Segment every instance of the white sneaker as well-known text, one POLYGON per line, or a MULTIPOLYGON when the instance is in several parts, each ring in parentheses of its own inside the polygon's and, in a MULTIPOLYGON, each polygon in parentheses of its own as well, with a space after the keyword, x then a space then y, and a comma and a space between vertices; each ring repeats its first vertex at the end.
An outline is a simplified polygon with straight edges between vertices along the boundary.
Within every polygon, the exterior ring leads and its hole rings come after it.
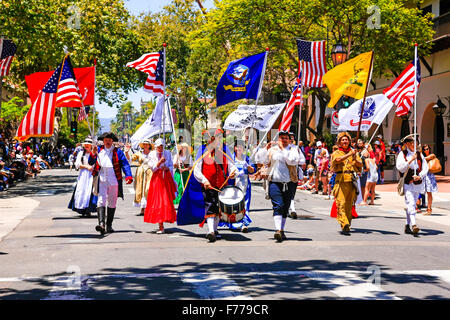
POLYGON ((163 230, 159 230, 155 233, 158 234, 163 234, 166 232, 163 230))

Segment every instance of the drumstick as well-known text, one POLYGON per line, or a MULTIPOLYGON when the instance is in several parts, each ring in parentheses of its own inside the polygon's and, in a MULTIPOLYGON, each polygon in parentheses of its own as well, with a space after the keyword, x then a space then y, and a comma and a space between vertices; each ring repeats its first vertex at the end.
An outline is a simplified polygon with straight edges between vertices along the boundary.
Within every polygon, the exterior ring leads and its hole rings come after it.
POLYGON ((222 191, 220 190, 219 190, 213 187, 208 188, 211 189, 212 189, 220 193, 222 191))
POLYGON ((236 170, 233 170, 233 171, 228 177, 225 181, 220 188, 221 190, 226 183, 227 183, 231 176, 232 175, 234 174, 236 170))

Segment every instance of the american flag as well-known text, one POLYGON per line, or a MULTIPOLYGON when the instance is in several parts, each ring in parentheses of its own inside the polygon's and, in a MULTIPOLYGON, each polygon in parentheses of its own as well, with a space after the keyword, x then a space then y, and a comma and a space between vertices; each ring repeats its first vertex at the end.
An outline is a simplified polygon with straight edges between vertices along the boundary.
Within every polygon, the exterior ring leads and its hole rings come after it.
POLYGON ((39 93, 39 94, 19 126, 17 131, 16 138, 21 141, 25 141, 30 137, 40 137, 51 136, 53 133, 55 108, 58 85, 62 67, 61 63, 39 93))
POLYGON ((79 121, 77 122, 80 122, 86 119, 87 117, 86 109, 87 107, 82 106, 80 109, 77 120, 79 121))
POLYGON ((56 101, 56 107, 73 107, 77 108, 82 106, 82 100, 73 69, 70 61, 70 57, 68 55, 64 61, 60 78, 57 90, 56 101))
POLYGON ((383 92, 384 95, 397 106, 396 110, 395 112, 397 116, 401 116, 407 114, 414 102, 415 97, 414 86, 414 81, 415 65, 417 65, 416 77, 417 81, 417 87, 418 89, 421 80, 420 63, 418 57, 415 63, 411 62, 405 70, 401 73, 399 77, 394 80, 390 87, 386 88, 383 92))
POLYGON ((132 62, 127 63, 127 66, 135 68, 148 74, 148 77, 144 86, 144 91, 154 94, 156 96, 164 96, 164 55, 162 51, 151 53, 142 55, 140 58, 132 62))
POLYGON ((2 48, 1 52, 0 61, 0 77, 8 76, 9 72, 11 63, 15 53, 17 49, 17 46, 10 40, 0 39, 0 47, 2 48))
POLYGON ((303 100, 302 96, 303 92, 301 81, 302 81, 302 73, 299 69, 299 74, 297 78, 296 83, 294 87, 291 95, 283 114, 280 126, 278 131, 289 131, 291 125, 293 113, 296 105, 299 105, 299 108, 302 108, 303 100))
POLYGON ((322 79, 323 76, 327 71, 326 65, 325 50, 326 41, 306 41, 297 39, 297 44, 299 59, 301 63, 301 68, 303 72, 304 78, 304 86, 312 88, 320 87, 324 86, 322 79))

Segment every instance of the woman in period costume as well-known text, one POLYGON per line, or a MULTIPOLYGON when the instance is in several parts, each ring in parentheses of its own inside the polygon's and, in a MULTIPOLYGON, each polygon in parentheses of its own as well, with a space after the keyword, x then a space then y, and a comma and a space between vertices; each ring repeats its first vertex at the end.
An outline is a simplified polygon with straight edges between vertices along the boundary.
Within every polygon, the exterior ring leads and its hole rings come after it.
POLYGON ((77 212, 83 216, 90 216, 92 212, 96 212, 97 197, 92 194, 93 180, 92 170, 95 163, 95 158, 91 157, 91 154, 93 143, 90 138, 86 138, 82 144, 83 150, 77 153, 77 157, 75 162, 75 166, 79 171, 77 182, 72 198, 69 204, 69 208, 77 212))
POLYGON ((337 219, 341 227, 342 234, 346 235, 350 235, 350 228, 352 217, 352 210, 357 197, 357 178, 356 174, 361 170, 363 163, 356 150, 350 147, 351 136, 346 132, 342 132, 338 134, 337 141, 338 149, 332 153, 331 160, 331 170, 336 173, 335 184, 333 192, 337 209, 337 219))
POLYGON ((189 172, 193 166, 193 162, 192 157, 189 151, 189 147, 187 143, 183 143, 179 145, 179 153, 174 158, 174 168, 176 169, 174 175, 174 179, 178 186, 178 192, 177 196, 174 201, 174 204, 179 204, 181 200, 182 196, 187 180, 189 176, 189 172))
POLYGON ((138 215, 139 216, 143 216, 147 203, 147 196, 153 171, 151 170, 149 162, 150 160, 150 153, 153 149, 151 142, 147 139, 144 139, 139 145, 142 150, 136 153, 131 156, 131 161, 139 163, 135 176, 135 182, 134 187, 135 191, 134 206, 142 209, 138 215))
POLYGON ((176 184, 173 178, 173 164, 171 154, 169 150, 164 150, 163 140, 160 138, 156 140, 155 145, 156 150, 150 151, 150 167, 153 172, 150 183, 148 194, 153 195, 147 199, 147 204, 144 215, 144 222, 159 224, 158 234, 164 233, 164 223, 172 223, 176 221, 177 217, 173 202, 176 196, 177 188, 176 184))

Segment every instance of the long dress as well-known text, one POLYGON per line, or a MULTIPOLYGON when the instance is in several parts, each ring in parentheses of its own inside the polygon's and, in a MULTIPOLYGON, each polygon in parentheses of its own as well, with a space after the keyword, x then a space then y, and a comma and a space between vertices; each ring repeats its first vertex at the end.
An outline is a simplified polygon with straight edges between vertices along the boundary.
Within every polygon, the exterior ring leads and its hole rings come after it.
POLYGON ((147 199, 147 206, 144 215, 144 222, 151 223, 162 223, 166 222, 171 223, 175 222, 177 217, 173 202, 177 191, 177 187, 173 177, 173 166, 171 153, 164 149, 164 155, 166 162, 157 167, 157 164, 162 154, 158 154, 156 150, 150 152, 150 167, 153 172, 150 183, 148 194, 153 195, 147 199), (169 171, 162 171, 163 167, 168 167, 169 171))
MULTIPOLYGON (((174 175, 174 179, 178 186, 178 188, 177 192, 178 192, 177 196, 174 201, 174 204, 179 204, 181 200, 186 183, 189 176, 189 171, 187 170, 182 172, 178 167, 175 171, 174 175)), ((185 169, 193 166, 193 163, 192 158, 190 154, 183 156, 175 156, 174 161, 174 163, 180 162, 179 164, 181 168, 185 169)))
POLYGON ((131 161, 136 161, 140 164, 136 171, 134 182, 135 193, 134 204, 135 207, 145 208, 147 204, 147 196, 153 171, 151 169, 149 164, 150 158, 150 151, 147 155, 142 152, 139 152, 132 155, 131 161))
POLYGON ((234 153, 233 159, 237 168, 236 176, 233 182, 230 178, 230 184, 233 184, 241 189, 245 194, 245 198, 246 212, 242 220, 232 223, 222 221, 218 222, 220 227, 227 227, 232 230, 239 230, 244 226, 248 226, 252 221, 248 215, 250 207, 251 197, 251 185, 247 168, 248 163, 249 165, 249 158, 250 157, 246 156, 246 160, 240 160, 236 158, 234 153))
POLYGON ((92 172, 85 168, 81 169, 79 168, 83 164, 89 164, 89 153, 83 152, 85 151, 81 151, 77 154, 77 158, 75 162, 75 167, 78 169, 80 169, 76 185, 71 199, 69 203, 68 208, 79 213, 88 212, 96 212, 97 197, 92 192, 93 183, 93 179, 92 172))

